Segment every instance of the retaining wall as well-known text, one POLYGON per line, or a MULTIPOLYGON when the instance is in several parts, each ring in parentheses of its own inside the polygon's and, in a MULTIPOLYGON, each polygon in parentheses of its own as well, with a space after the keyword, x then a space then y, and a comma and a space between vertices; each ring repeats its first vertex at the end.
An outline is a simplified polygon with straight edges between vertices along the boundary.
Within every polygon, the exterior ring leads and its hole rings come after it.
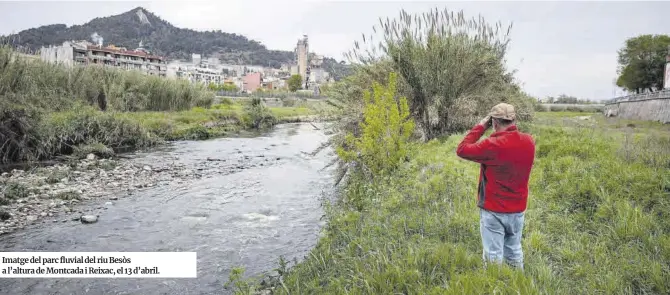
POLYGON ((604 114, 609 117, 614 116, 626 119, 657 121, 664 123, 670 123, 670 89, 658 92, 633 95, 618 98, 611 102, 606 104, 604 108, 604 114))

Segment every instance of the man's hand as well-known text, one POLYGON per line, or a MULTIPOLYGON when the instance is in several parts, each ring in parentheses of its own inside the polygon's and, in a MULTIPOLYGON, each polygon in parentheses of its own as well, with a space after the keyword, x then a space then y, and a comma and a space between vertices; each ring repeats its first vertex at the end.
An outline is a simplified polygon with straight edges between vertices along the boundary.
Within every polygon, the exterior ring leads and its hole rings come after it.
POLYGON ((480 125, 484 126, 485 129, 488 129, 490 126, 491 117, 489 116, 487 116, 479 122, 479 126, 480 125))

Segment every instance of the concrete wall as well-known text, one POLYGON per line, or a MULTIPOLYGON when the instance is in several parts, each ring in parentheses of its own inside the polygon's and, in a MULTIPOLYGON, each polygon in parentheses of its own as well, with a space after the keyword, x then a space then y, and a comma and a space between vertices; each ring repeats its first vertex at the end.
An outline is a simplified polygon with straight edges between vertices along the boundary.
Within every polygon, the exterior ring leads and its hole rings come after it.
POLYGON ((42 48, 40 54, 42 60, 47 62, 52 63, 62 64, 68 66, 72 66, 74 57, 73 54, 73 48, 66 42, 63 46, 59 46, 45 47, 42 48))
POLYGON ((604 112, 606 116, 614 116, 626 119, 657 121, 664 123, 670 123, 670 90, 659 91, 659 92, 634 95, 618 98, 613 102, 605 105, 604 112))

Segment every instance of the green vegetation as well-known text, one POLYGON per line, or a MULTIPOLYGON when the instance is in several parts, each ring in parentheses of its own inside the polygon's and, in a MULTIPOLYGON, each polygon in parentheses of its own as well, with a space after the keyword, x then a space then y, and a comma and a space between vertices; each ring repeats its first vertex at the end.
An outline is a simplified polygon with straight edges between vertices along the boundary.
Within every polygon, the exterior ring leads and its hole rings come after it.
POLYGON ((670 292, 670 265, 670 136, 670 127, 648 122, 635 122, 636 128, 627 127, 632 123, 600 117, 593 121, 583 121, 576 118, 580 113, 542 113, 531 123, 521 125, 522 130, 533 135, 538 144, 537 159, 531 177, 529 205, 523 243, 526 266, 525 274, 506 267, 486 269, 482 268, 478 213, 476 203, 476 181, 480 167, 455 156, 455 149, 464 134, 457 134, 414 146, 410 159, 388 178, 352 179, 338 202, 329 206, 325 235, 304 261, 290 269, 275 289, 276 294, 394 294, 492 294, 498 292, 506 294, 663 294, 670 292))
POLYGON ((552 104, 554 103, 559 104, 598 104, 597 102, 587 99, 580 99, 576 97, 563 94, 560 95, 556 97, 552 97, 550 96, 546 98, 546 102, 552 104))
POLYGON ((352 76, 345 78, 328 90, 328 103, 338 109, 339 118, 332 127, 336 134, 332 142, 338 153, 341 172, 336 182, 346 178, 338 200, 326 203, 327 224, 317 245, 304 260, 288 269, 284 267, 262 284, 243 278, 241 267, 232 271, 229 284, 237 294, 248 294, 260 289, 272 289, 274 294, 664 294, 670 293, 670 165, 670 126, 649 122, 626 121, 599 115, 585 116, 580 112, 553 112, 533 113, 538 101, 520 91, 502 65, 507 39, 493 37, 501 27, 489 28, 482 19, 467 21, 462 14, 435 11, 424 15, 412 16, 402 12, 399 20, 381 20, 385 36, 381 46, 382 56, 366 55, 357 47, 353 54, 364 61, 352 76), (537 144, 536 159, 531 177, 529 203, 524 234, 525 271, 519 271, 504 265, 483 267, 476 194, 479 165, 459 158, 454 151, 464 135, 496 102, 511 102, 519 111, 519 129, 533 136, 537 144), (410 137, 403 126, 407 117, 417 123, 418 133, 410 137), (411 30, 412 25, 425 29, 411 30))
POLYGON ((522 119, 531 119, 533 110, 532 104, 538 100, 523 93, 513 79, 513 72, 508 72, 505 65, 505 56, 509 41, 509 28, 504 29, 500 23, 489 25, 484 19, 467 20, 462 12, 455 14, 449 11, 436 9, 426 13, 412 15, 402 10, 398 18, 380 18, 380 28, 373 28, 374 32, 382 31, 383 37, 379 43, 373 43, 373 37, 364 38, 348 56, 366 65, 382 62, 402 78, 398 87, 401 93, 409 98, 410 111, 423 138, 432 139, 447 133, 468 129, 497 102, 508 102, 516 105, 518 116, 522 119))
POLYGON ((350 149, 338 148, 338 156, 347 162, 357 162, 372 176, 383 176, 397 167, 407 159, 407 143, 414 130, 414 123, 410 118, 406 97, 395 99, 397 79, 395 73, 390 74, 388 87, 383 87, 376 82, 373 86, 373 94, 367 91, 364 95, 365 105, 363 109, 363 114, 366 120, 360 124, 361 133, 360 137, 356 137, 352 134, 347 134, 344 144, 350 149))
POLYGON ((643 35, 627 39, 624 47, 618 53, 618 61, 619 65, 618 72, 619 76, 616 82, 616 85, 632 92, 639 93, 646 91, 655 91, 663 89, 664 85, 664 77, 666 58, 670 44, 670 36, 664 35, 643 35))
POLYGON ((228 83, 223 83, 225 84, 218 85, 214 83, 210 83, 208 86, 208 89, 214 91, 218 91, 235 92, 239 91, 239 89, 236 85, 228 83))
POLYGON ((2 192, 3 198, 7 200, 13 200, 20 199, 28 197, 30 193, 29 189, 24 185, 19 183, 11 182, 6 184, 5 184, 4 188, 2 192))
POLYGON ((586 104, 572 104, 568 105, 558 104, 555 105, 551 104, 536 104, 535 110, 539 112, 575 112, 598 113, 602 113, 604 110, 604 106, 600 105, 586 104))
POLYGON ((297 90, 302 88, 302 79, 301 75, 295 74, 297 75, 292 75, 287 81, 288 87, 290 92, 296 92, 297 90))
POLYGON ((228 100, 213 106, 214 93, 203 86, 191 84, 186 81, 166 79, 113 69, 92 66, 67 68, 22 58, 7 48, 0 48, 0 163, 43 160, 62 155, 84 157, 90 152, 102 157, 111 157, 115 152, 151 146, 166 140, 193 139, 204 139, 222 135, 244 128, 262 128, 312 113, 312 109, 303 107, 269 109, 260 103, 250 108, 245 108, 246 103, 234 103, 228 100))

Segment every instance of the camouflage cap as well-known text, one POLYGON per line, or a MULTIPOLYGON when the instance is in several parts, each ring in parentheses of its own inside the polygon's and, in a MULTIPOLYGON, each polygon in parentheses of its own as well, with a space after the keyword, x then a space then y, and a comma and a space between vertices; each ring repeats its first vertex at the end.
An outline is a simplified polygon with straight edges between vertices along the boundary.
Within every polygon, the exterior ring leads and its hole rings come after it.
POLYGON ((508 120, 515 120, 516 116, 514 108, 512 105, 505 103, 500 103, 492 108, 490 113, 489 114, 492 118, 496 118, 508 120))

